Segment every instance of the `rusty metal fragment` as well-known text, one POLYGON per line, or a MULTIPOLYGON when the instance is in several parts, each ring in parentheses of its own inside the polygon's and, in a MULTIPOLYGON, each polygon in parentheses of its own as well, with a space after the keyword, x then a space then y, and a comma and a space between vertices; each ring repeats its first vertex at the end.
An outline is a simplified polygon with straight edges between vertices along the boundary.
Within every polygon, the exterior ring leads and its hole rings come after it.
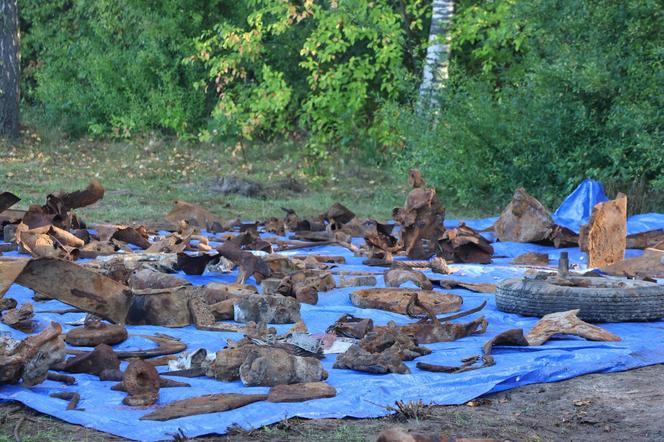
POLYGON ((396 237, 392 235, 394 224, 382 224, 372 219, 368 219, 361 224, 360 229, 369 250, 369 257, 383 259, 388 262, 392 262, 392 256, 402 248, 396 237))
POLYGON ((63 361, 65 356, 64 343, 60 335, 62 330, 59 324, 52 322, 47 328, 37 335, 30 336, 19 343, 15 343, 10 346, 0 347, 0 383, 17 383, 22 377, 24 385, 31 386, 41 383, 47 377, 48 371, 51 367, 63 361))
POLYGON ((338 287, 342 288, 351 287, 358 287, 367 286, 372 287, 376 285, 377 281, 375 276, 365 275, 361 275, 359 276, 341 276, 339 279, 338 287))
POLYGON ((51 258, 37 258, 29 261, 21 273, 17 277, 15 282, 36 291, 116 323, 124 323, 132 299, 130 290, 125 286, 88 268, 67 261, 51 258))
POLYGON ((643 256, 625 259, 615 263, 602 267, 601 270, 609 275, 644 278, 664 278, 664 251, 653 249, 645 249, 643 256))
POLYGON ((34 315, 32 303, 25 303, 19 308, 12 308, 3 312, 1 321, 5 324, 11 327, 26 333, 31 333, 36 325, 33 319, 34 315))
POLYGON ((342 204, 338 202, 336 202, 324 213, 320 215, 320 218, 329 223, 328 229, 333 230, 338 230, 344 227, 348 223, 355 218, 355 214, 349 209, 342 204))
MULTIPOLYGON (((465 324, 453 323, 447 322, 448 318, 442 322, 437 317, 435 313, 420 301, 418 295, 414 293, 407 307, 407 312, 412 315, 412 310, 416 307, 425 312, 428 317, 418 322, 401 326, 397 326, 392 323, 385 327, 376 327, 375 330, 381 332, 397 333, 410 336, 415 339, 417 343, 451 342, 464 337, 474 334, 481 334, 485 332, 488 325, 486 319, 482 316, 465 324)), ((482 309, 487 303, 483 303, 480 307, 467 312, 463 312, 463 316, 473 313, 482 309)), ((453 316, 460 317, 461 313, 453 316)))
POLYGON ((628 235, 626 238, 626 249, 644 249, 656 246, 658 244, 664 242, 664 229, 660 229, 634 234, 628 235))
POLYGON ((271 275, 270 269, 265 261, 260 257, 255 255, 248 251, 241 249, 238 241, 229 240, 217 247, 219 254, 235 263, 241 268, 236 282, 244 284, 249 277, 253 276, 259 284, 264 279, 271 275))
POLYGON ((125 315, 127 323, 137 325, 159 325, 169 327, 182 327, 192 324, 192 317, 188 306, 190 295, 190 287, 180 287, 161 289, 155 289, 133 290, 133 300, 130 307, 125 315))
POLYGON ((524 337, 522 329, 510 329, 497 335, 485 343, 482 348, 483 350, 483 366, 489 366, 494 365, 495 361, 492 355, 492 350, 494 346, 525 346, 532 345, 526 337, 524 337))
MULTIPOLYGON (((356 306, 362 308, 374 308, 402 314, 407 314, 407 308, 414 293, 418 295, 419 301, 436 314, 454 312, 459 310, 463 300, 460 296, 444 293, 414 289, 390 288, 375 288, 356 291, 350 294, 351 302, 356 306)), ((418 306, 413 310, 417 314, 424 313, 418 306)))
POLYGON ((72 346, 95 347, 100 344, 114 345, 123 342, 127 339, 128 335, 126 328, 121 324, 108 324, 95 319, 86 321, 83 327, 78 327, 71 330, 65 335, 65 342, 72 346))
POLYGON ((297 322, 301 319, 300 314, 300 304, 296 299, 279 295, 268 296, 258 295, 250 295, 242 298, 235 304, 234 316, 236 322, 253 322, 257 323, 261 322, 275 324, 284 324, 297 322))
POLYGON ((116 252, 120 250, 120 246, 112 242, 104 242, 100 241, 92 240, 79 249, 79 258, 88 259, 94 259, 100 256, 106 256, 115 254, 116 252))
POLYGON ((427 188, 418 170, 412 169, 409 173, 409 182, 413 188, 407 197, 403 208, 396 208, 393 212, 394 219, 401 227, 401 234, 400 243, 407 256, 412 259, 427 259, 435 253, 435 243, 444 231, 443 224, 445 210, 441 205, 436 195, 435 188, 427 188))
POLYGON ((239 370, 241 380, 245 386, 272 386, 284 384, 315 382, 327 379, 328 373, 317 358, 295 356, 281 349, 268 347, 259 351, 255 349, 250 350, 239 370))
POLYGON ((29 261, 29 259, 21 258, 13 259, 15 258, 10 258, 0 257, 0 298, 4 295, 14 282, 18 276, 23 270, 29 261))
POLYGON ((151 245, 147 229, 143 226, 134 227, 128 226, 117 226, 116 231, 110 236, 109 240, 113 239, 137 246, 142 249, 148 249, 151 245))
POLYGON ((205 253, 195 255, 191 255, 187 253, 182 252, 177 254, 177 264, 178 268, 188 275, 202 275, 204 272, 208 264, 213 264, 219 260, 219 255, 212 255, 205 253))
POLYGON ((593 208, 589 222, 581 228, 579 238, 579 246, 581 250, 587 252, 588 258, 588 267, 603 267, 623 260, 626 244, 627 197, 619 193, 616 199, 596 204, 593 208))
POLYGON ((468 282, 451 279, 442 279, 438 280, 434 280, 432 281, 441 287, 441 288, 446 289, 452 289, 459 288, 468 290, 473 292, 480 293, 494 293, 496 290, 496 285, 489 283, 478 283, 468 282))
POLYGON ((621 341, 621 338, 599 327, 587 323, 581 320, 577 316, 579 309, 563 312, 559 312, 546 315, 539 320, 526 336, 526 339, 531 346, 536 346, 541 345, 553 336, 557 334, 563 334, 579 336, 592 341, 621 341))
POLYGON ((448 261, 467 263, 473 263, 486 264, 490 263, 494 250, 490 243, 475 230, 462 223, 456 228, 445 230, 438 241, 438 255, 448 261))
POLYGON ((140 418, 142 420, 146 420, 165 421, 182 417, 220 412, 236 409, 255 402, 267 400, 268 394, 248 394, 226 393, 221 393, 196 397, 173 402, 150 413, 140 418))
POLYGON ((128 283, 129 287, 136 290, 149 289, 162 289, 179 287, 191 285, 189 281, 171 274, 165 273, 147 268, 143 268, 135 271, 129 276, 128 283))
POLYGON ((481 360, 479 356, 474 356, 461 360, 462 364, 458 366, 446 366, 419 362, 416 364, 417 368, 426 371, 449 373, 458 373, 475 370, 495 365, 495 361, 492 355, 493 346, 528 346, 529 344, 523 334, 523 329, 510 329, 499 334, 487 341, 482 347, 483 353, 480 365, 476 363, 481 360))
POLYGON ((0 214, 15 204, 20 201, 20 198, 10 192, 4 192, 0 194, 0 214))
MULTIPOLYGON (((191 387, 191 384, 186 383, 173 380, 159 376, 159 388, 174 388, 191 387)), ((126 392, 128 391, 123 382, 119 382, 111 387, 111 390, 116 391, 121 391, 126 392)), ((151 364, 149 360, 145 362, 155 367, 155 364, 151 364)))
POLYGON ((69 401, 66 410, 76 410, 80 399, 80 394, 75 392, 56 392, 51 394, 48 396, 55 398, 61 399, 69 401))
POLYGON ((423 355, 430 354, 431 350, 419 346, 413 338, 393 328, 378 332, 370 332, 357 344, 352 345, 346 352, 338 356, 333 368, 345 368, 379 374, 392 373, 406 374, 411 372, 402 360, 411 360, 423 355))
POLYGON ((84 266, 98 271, 104 275, 124 284, 129 280, 133 272, 139 271, 143 269, 148 269, 165 273, 172 273, 176 272, 177 262, 176 254, 172 253, 144 253, 130 253, 100 258, 93 262, 84 264, 84 266))
POLYGON ((51 380, 58 382, 61 382, 68 385, 72 385, 76 383, 76 379, 74 377, 57 373, 50 371, 47 374, 47 375, 46 379, 51 380))
POLYGON ((119 373, 120 360, 111 347, 106 344, 100 344, 92 351, 88 352, 84 352, 66 361, 62 370, 71 373, 86 373, 100 376, 106 372, 106 374, 113 372, 119 373))
MULTIPOLYGON (((57 200, 57 204, 65 210, 65 212, 70 210, 88 206, 93 204, 104 197, 105 190, 99 181, 93 179, 85 189, 68 193, 62 192, 57 192, 48 196, 47 199, 48 200, 47 205, 51 206, 56 202, 52 200, 57 200)), ((55 213, 62 213, 59 211, 55 213)))
POLYGON ((548 265, 549 261, 549 255, 546 253, 530 252, 526 252, 514 258, 511 262, 512 264, 523 265, 527 265, 544 266, 548 265))
POLYGON ((326 332, 340 336, 357 339, 361 339, 374 328, 373 321, 369 318, 358 318, 349 314, 344 314, 333 324, 327 328, 326 332))
POLYGON ((174 338, 162 334, 158 334, 154 336, 146 335, 132 335, 142 337, 158 345, 156 348, 150 348, 145 350, 125 351, 117 351, 116 354, 119 359, 138 358, 150 358, 179 353, 187 348, 186 344, 174 338))
POLYGON ((78 250, 73 247, 67 246, 61 243, 55 236, 48 234, 52 226, 39 227, 34 229, 27 229, 26 225, 22 223, 17 227, 16 234, 16 240, 20 250, 37 258, 42 257, 57 258, 69 260, 75 260, 78 255, 78 250))
POLYGON ((383 275, 385 284, 388 287, 399 287, 406 282, 411 282, 413 283, 422 289, 427 290, 432 290, 433 287, 431 281, 421 272, 411 269, 400 267, 393 267, 393 268, 386 270, 383 275))
POLYGON ((336 287, 335 281, 330 272, 314 270, 304 270, 300 271, 296 271, 281 279, 277 285, 263 284, 263 294, 279 294, 296 298, 299 302, 314 305, 318 302, 318 292, 328 291, 336 287))
POLYGON ((209 231, 221 231, 230 230, 223 227, 225 223, 221 218, 213 214, 207 210, 197 205, 179 200, 174 201, 174 207, 164 218, 168 221, 176 224, 181 221, 185 221, 202 229, 206 229, 209 231))
POLYGON ((179 232, 174 232, 152 243, 145 251, 147 253, 182 253, 189 245, 193 230, 189 230, 181 233, 179 232))
POLYGON ((275 386, 271 388, 268 394, 267 401, 276 403, 291 402, 302 402, 315 399, 336 397, 336 389, 328 384, 321 382, 311 382, 309 383, 292 384, 288 385, 284 384, 275 386))
POLYGON ((16 300, 12 298, 0 298, 0 312, 4 312, 5 310, 9 310, 15 308, 16 308, 17 304, 16 300))
POLYGON ((555 224, 548 210, 537 200, 526 192, 525 188, 518 188, 515 192, 511 201, 501 214, 494 226, 495 232, 498 239, 503 242, 509 241, 516 242, 533 242, 542 241, 548 239, 553 232, 555 224))
POLYGON ((122 378, 122 383, 128 394, 123 400, 123 404, 131 406, 148 406, 154 404, 157 400, 159 396, 160 378, 154 366, 140 359, 131 360, 122 378))

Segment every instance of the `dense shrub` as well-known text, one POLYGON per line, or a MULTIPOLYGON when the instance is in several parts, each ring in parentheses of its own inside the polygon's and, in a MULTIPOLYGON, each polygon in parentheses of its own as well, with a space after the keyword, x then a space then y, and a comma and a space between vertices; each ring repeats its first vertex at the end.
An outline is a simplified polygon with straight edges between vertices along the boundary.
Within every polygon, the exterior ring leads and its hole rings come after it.
POLYGON ((196 129, 208 115, 211 105, 206 102, 205 91, 195 91, 192 84, 204 75, 200 66, 182 64, 182 60, 194 50, 194 39, 224 13, 224 2, 201 0, 143 0, 125 1, 103 0, 20 0, 23 27, 24 87, 27 99, 43 108, 47 120, 53 124, 62 123, 68 132, 100 134, 110 132, 120 136, 128 136, 136 130, 162 129, 173 133, 184 134, 196 129))
POLYGON ((506 0, 481 3, 465 2, 456 17, 451 81, 440 95, 441 108, 435 117, 406 112, 386 121, 385 140, 395 147, 404 147, 405 164, 415 162, 438 184, 445 195, 469 205, 481 200, 488 207, 502 206, 515 187, 523 185, 553 206, 585 176, 601 180, 614 189, 637 190, 651 194, 649 209, 662 204, 664 189, 664 10, 657 0, 621 2, 607 0, 527 2, 506 0))
POLYGON ((355 0, 315 2, 310 0, 295 2, 268 0, 247 0, 250 12, 244 23, 222 21, 198 41, 196 60, 203 62, 213 80, 219 99, 206 135, 237 135, 249 139, 287 133, 299 129, 308 134, 309 155, 322 158, 339 147, 357 146, 358 140, 364 140, 373 123, 373 115, 384 101, 404 101, 416 88, 427 36, 426 19, 429 9, 426 1, 355 0))

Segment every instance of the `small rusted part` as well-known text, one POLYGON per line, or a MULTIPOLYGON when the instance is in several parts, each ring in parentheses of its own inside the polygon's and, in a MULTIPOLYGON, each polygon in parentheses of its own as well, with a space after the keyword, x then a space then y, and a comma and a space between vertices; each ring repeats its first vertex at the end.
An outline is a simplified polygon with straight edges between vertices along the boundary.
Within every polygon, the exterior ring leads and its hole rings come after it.
POLYGON ((568 252, 564 251, 560 253, 558 268, 558 275, 563 278, 568 276, 569 272, 569 257, 568 252))
POLYGON ((76 383, 76 379, 74 377, 57 373, 50 371, 49 371, 46 378, 53 381, 60 382, 64 383, 68 385, 72 385, 76 383))
POLYGON ((57 393, 52 393, 48 396, 55 398, 66 400, 70 401, 69 402, 66 408, 68 410, 76 410, 78 404, 80 400, 80 394, 75 392, 55 392, 57 393))

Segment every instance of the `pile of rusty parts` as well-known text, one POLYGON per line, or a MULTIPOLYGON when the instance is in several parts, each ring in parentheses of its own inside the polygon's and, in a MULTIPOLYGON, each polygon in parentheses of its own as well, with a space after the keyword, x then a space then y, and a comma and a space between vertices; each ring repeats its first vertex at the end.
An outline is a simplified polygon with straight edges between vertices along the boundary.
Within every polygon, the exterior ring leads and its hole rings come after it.
MULTIPOLYGON (((72 210, 93 204, 102 198, 105 190, 96 180, 79 192, 49 194, 43 206, 34 205, 25 211, 9 209, 20 200, 8 191, 0 195, 0 223, 3 235, 2 251, 18 250, 32 258, 0 258, 0 308, 3 324, 29 334, 39 329, 33 305, 2 297, 14 282, 34 291, 33 301, 55 299, 73 307, 58 313, 86 312, 84 323, 64 334, 56 322, 19 342, 4 335, 0 339, 0 382, 33 386, 48 378, 70 385, 77 381, 68 374, 85 373, 120 382, 111 388, 128 393, 122 404, 129 406, 151 406, 158 401, 160 389, 190 386, 170 378, 204 376, 221 381, 240 381, 246 386, 270 386, 268 394, 215 394, 181 400, 159 407, 142 417, 147 420, 167 420, 185 416, 231 410, 257 401, 288 402, 334 397, 337 391, 324 382, 329 376, 320 361, 329 354, 339 354, 333 368, 376 373, 410 373, 404 362, 432 353, 424 344, 446 342, 485 333, 489 324, 483 315, 464 323, 450 321, 480 312, 487 302, 461 313, 462 297, 434 290, 460 288, 483 293, 495 292, 495 285, 426 277, 424 271, 447 275, 456 271, 448 263, 490 263, 494 252, 490 242, 477 231, 464 224, 450 230, 443 227, 445 211, 432 187, 428 187, 416 169, 408 176, 412 188, 402 207, 394 210, 395 225, 359 218, 339 202, 317 217, 305 220, 288 208, 283 219, 272 218, 263 223, 243 223, 239 220, 225 221, 198 205, 178 201, 160 225, 85 225, 72 210), (351 303, 360 308, 379 309, 408 316, 414 322, 376 326, 371 319, 344 314, 322 334, 310 335, 300 316, 301 304, 317 305, 320 295, 337 287, 359 287, 350 294, 351 303), (141 324, 240 333, 245 336, 212 354, 203 349, 186 352, 186 344, 165 334, 139 336, 150 344, 146 350, 117 351, 112 348, 130 336, 125 325, 141 324), (383 272, 344 271, 337 268, 346 261, 342 256, 282 254, 275 253, 332 244, 344 247, 365 258, 365 265, 386 267, 383 272), (227 273, 237 269, 236 283, 195 285, 176 275, 180 271, 192 276, 207 272, 227 273), (267 324, 295 324, 282 336, 267 324), (381 276, 387 288, 372 288, 381 276), (354 245, 353 237, 364 237, 364 246, 354 245), (168 371, 159 373, 155 367, 168 365, 168 371), (404 255, 410 260, 394 260, 395 255, 404 255), (81 264, 74 262, 81 258, 94 258, 81 264), (122 360, 129 362, 124 371, 120 369, 122 360), (250 277, 261 286, 247 284, 250 277)), ((548 211, 523 189, 519 189, 492 229, 500 241, 535 242, 560 246, 580 245, 589 254, 589 264, 616 275, 646 278, 664 276, 664 232, 626 236, 626 197, 596 205, 589 223, 578 235, 554 223, 548 211), (643 257, 623 260, 624 247, 652 247, 643 257)), ((493 365, 492 347, 504 345, 541 345, 554 334, 571 334, 594 340, 618 341, 618 337, 578 319, 574 310, 545 316, 525 335, 520 328, 499 333, 482 345, 483 354, 466 359, 460 366, 448 367, 418 362, 417 369, 455 373, 493 365)), ((530 255, 517 258, 516 264, 548 265, 548 256, 530 255)), ((68 409, 77 409, 81 393, 65 392, 55 396, 69 401, 68 409)))

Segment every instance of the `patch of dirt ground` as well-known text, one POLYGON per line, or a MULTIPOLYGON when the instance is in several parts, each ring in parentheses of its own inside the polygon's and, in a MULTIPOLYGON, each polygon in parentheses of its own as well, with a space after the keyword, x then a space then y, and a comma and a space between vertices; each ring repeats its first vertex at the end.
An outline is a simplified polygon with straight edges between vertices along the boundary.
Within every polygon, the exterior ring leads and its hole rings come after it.
MULTIPOLYGON (((465 405, 429 407, 426 411, 430 413, 427 418, 402 420, 396 415, 378 419, 307 420, 291 419, 268 427, 247 432, 239 430, 225 436, 205 437, 195 439, 208 442, 219 441, 373 441, 382 429, 397 426, 429 434, 444 434, 451 437, 490 437, 502 441, 627 441, 664 440, 664 364, 618 373, 588 375, 557 383, 537 384, 483 397, 465 405)), ((68 424, 33 411, 15 402, 0 403, 0 440, 12 440, 16 437, 23 441, 38 440, 125 440, 107 434, 68 424)), ((185 435, 174 435, 175 440, 187 440, 185 435)))

